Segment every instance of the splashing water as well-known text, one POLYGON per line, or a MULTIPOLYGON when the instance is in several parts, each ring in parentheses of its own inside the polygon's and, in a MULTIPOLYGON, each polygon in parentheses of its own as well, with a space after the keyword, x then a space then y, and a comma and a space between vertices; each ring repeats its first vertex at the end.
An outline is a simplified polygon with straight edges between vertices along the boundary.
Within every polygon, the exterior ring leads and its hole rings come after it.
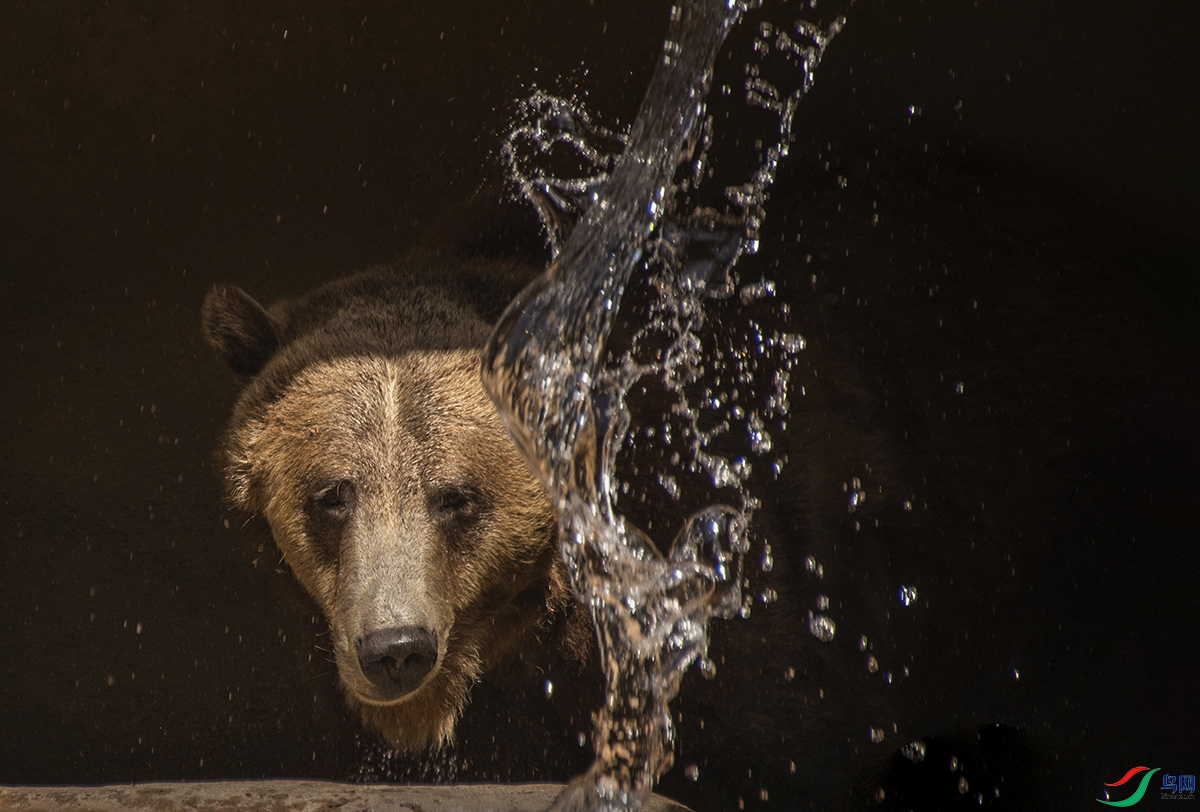
MULTIPOLYGON (((512 303, 498 323, 484 353, 483 380, 516 443, 545 484, 560 514, 561 547, 575 591, 592 612, 606 681, 607 700, 596 716, 596 763, 563 792, 556 810, 629 810, 639 808, 657 779, 672 763, 673 730, 668 707, 687 667, 697 660, 706 670, 707 620, 750 611, 742 596, 742 560, 750 548, 747 527, 755 502, 744 490, 752 462, 718 453, 715 440, 736 424, 744 426, 752 454, 768 454, 772 446, 767 420, 786 416, 790 360, 805 344, 801 337, 752 325, 754 351, 712 360, 697 336, 705 297, 751 303, 774 295, 770 282, 737 287, 731 272, 739 257, 757 250, 765 193, 788 149, 792 115, 827 44, 842 25, 841 17, 825 30, 800 19, 789 29, 761 23, 744 76, 744 104, 768 119, 747 179, 735 184, 711 179, 720 136, 705 108, 716 56, 729 31, 753 5, 723 0, 695 0, 672 8, 668 39, 640 110, 627 138, 597 125, 575 104, 537 91, 524 105, 504 151, 522 192, 535 206, 547 230, 554 262, 512 303), (660 546, 618 511, 615 460, 632 435, 628 397, 635 384, 656 381, 677 420, 673 424, 691 459, 684 467, 705 473, 714 487, 733 498, 692 512, 670 544, 660 546), (644 322, 614 350, 608 346, 621 298, 634 271, 657 293, 644 322), (755 351, 776 368, 763 409, 739 402, 737 385, 750 385, 760 370, 755 351), (706 361, 733 376, 732 387, 718 391, 702 386, 706 361), (784 62, 793 86, 781 88, 763 76, 767 58, 784 62)), ((661 470, 655 480, 675 499, 679 484, 661 470)))

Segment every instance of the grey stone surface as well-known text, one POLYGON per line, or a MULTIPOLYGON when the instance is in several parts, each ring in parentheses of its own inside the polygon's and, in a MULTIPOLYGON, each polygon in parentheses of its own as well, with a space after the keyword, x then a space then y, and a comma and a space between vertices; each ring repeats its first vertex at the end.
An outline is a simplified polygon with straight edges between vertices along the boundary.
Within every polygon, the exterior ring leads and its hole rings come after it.
MULTIPOLYGON (((151 783, 126 785, 29 787, 14 786, 0 787, 0 810, 7 812, 46 812, 62 810, 81 810, 85 812, 214 812, 218 810, 280 810, 284 812, 316 812, 327 810, 351 812, 541 812, 549 806, 563 786, 558 784, 468 785, 444 786, 392 786, 348 784, 314 781, 274 780, 179 783, 151 783)), ((645 812, 687 812, 687 808, 656 795, 644 808, 645 812)))

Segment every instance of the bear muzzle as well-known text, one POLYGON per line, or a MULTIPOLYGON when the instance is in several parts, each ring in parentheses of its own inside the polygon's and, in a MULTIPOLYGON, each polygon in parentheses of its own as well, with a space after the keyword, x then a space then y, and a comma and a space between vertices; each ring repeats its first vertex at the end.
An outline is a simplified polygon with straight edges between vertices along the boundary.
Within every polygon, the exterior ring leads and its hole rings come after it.
POLYGON ((438 642, 436 634, 428 629, 417 626, 397 626, 374 631, 357 641, 356 650, 361 670, 373 689, 369 699, 376 702, 389 702, 398 700, 414 692, 422 686, 438 661, 438 642))

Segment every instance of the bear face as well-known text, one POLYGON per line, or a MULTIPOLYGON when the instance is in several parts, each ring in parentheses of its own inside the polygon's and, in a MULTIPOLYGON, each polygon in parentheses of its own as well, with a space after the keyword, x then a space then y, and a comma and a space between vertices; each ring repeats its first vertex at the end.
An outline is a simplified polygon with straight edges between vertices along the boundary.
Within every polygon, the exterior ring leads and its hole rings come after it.
POLYGON ((488 326, 445 293, 390 272, 378 271, 325 286, 306 297, 265 310, 239 289, 222 286, 211 291, 204 306, 204 335, 235 370, 252 377, 236 409, 226 443, 228 491, 236 507, 264 516, 287 563, 328 619, 340 681, 352 706, 397 749, 411 752, 448 744, 472 685, 507 657, 534 659, 553 646, 554 631, 574 606, 556 544, 557 519, 546 495, 510 441, 479 381, 479 347, 488 326))

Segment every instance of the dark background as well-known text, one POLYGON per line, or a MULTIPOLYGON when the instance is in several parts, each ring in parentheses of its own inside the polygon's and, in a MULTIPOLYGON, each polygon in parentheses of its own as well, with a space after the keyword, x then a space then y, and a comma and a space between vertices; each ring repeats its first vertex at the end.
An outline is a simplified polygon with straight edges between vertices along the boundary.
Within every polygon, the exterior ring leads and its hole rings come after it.
MULTIPOLYGON (((273 776, 352 777, 364 749, 318 646, 323 628, 270 547, 223 508, 214 453, 238 385, 200 341, 198 307, 210 285, 232 280, 265 300, 303 291, 328 278, 395 257, 432 229, 474 233, 458 213, 502 194, 500 148, 514 105, 533 86, 580 95, 610 123, 631 122, 665 33, 667 5, 624 2, 503 4, 71 2, 10 2, 0 14, 0 643, 0 783, 66 783, 273 776)), ((1200 507, 1200 158, 1200 63, 1193 49, 1200 16, 1187 0, 1136 6, 1074 2, 973 3, 860 0, 829 50, 797 118, 795 147, 768 217, 803 239, 794 260, 815 252, 823 289, 875 299, 875 310, 839 311, 809 336, 844 342, 871 364, 908 369, 922 381, 947 372, 929 359, 955 350, 969 388, 995 361, 1025 412, 985 441, 966 426, 957 451, 985 476, 957 478, 940 436, 914 451, 912 479, 932 476, 962 503, 997 499, 1006 551, 1027 556, 1012 614, 992 609, 1003 640, 1024 639, 1024 649, 997 653, 1033 684, 1007 707, 992 694, 945 692, 945 704, 1036 732, 1048 771, 1041 779, 1085 805, 1135 763, 1191 774, 1200 766, 1196 568, 1200 507), (907 299, 947 257, 962 259, 946 300, 907 299), (933 326, 979 300, 981 324, 940 339, 933 326), (1039 461, 1031 467, 1004 455, 1025 443, 1039 461), (849 178, 845 198, 833 189, 836 175, 849 178)), ((540 245, 535 222, 514 205, 496 205, 514 251, 540 245)), ((865 371, 862 380, 886 390, 886 376, 865 371)))

